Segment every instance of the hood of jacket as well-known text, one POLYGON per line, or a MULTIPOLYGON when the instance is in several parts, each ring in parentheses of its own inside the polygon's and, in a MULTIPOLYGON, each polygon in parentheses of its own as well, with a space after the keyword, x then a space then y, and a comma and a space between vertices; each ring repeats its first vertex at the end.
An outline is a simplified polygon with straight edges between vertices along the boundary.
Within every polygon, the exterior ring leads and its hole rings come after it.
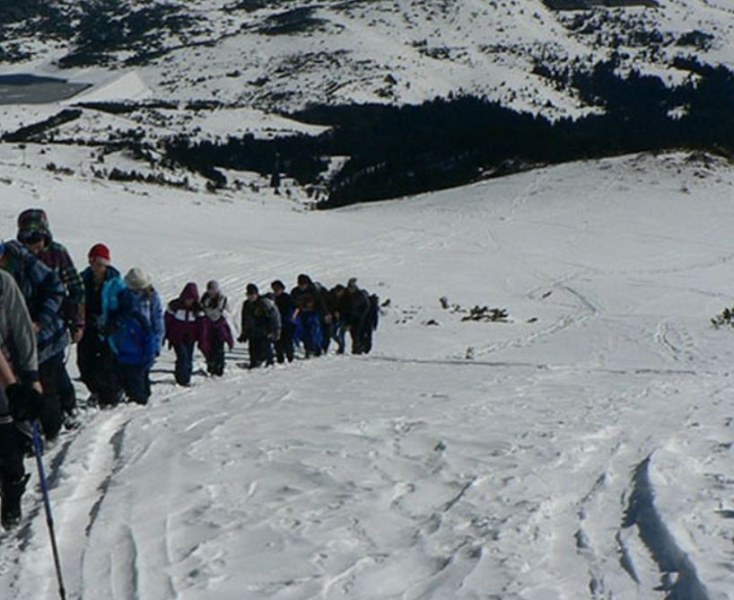
POLYGON ((41 209, 27 209, 20 214, 17 221, 18 231, 18 238, 22 241, 22 236, 32 233, 40 233, 46 237, 47 243, 51 242, 53 238, 45 211, 41 209))
POLYGON ((185 285, 178 299, 181 301, 191 300, 195 302, 198 302, 200 296, 199 295, 197 284, 193 282, 190 282, 185 285))
POLYGON ((199 312, 201 309, 199 298, 198 288, 195 282, 188 282, 179 296, 168 303, 168 309, 174 312, 176 311, 183 310, 194 312, 199 312), (186 307, 186 301, 191 299, 191 304, 186 307))

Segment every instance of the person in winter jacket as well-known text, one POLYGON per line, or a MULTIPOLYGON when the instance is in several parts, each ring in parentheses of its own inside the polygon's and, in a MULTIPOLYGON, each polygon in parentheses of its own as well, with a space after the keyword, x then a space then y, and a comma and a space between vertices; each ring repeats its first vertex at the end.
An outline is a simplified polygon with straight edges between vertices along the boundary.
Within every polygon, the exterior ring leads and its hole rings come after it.
POLYGON ((271 283, 271 287, 275 303, 280 315, 281 325, 281 331, 280 336, 275 343, 275 349, 277 362, 281 364, 285 362, 286 358, 291 363, 294 359, 294 343, 295 327, 294 318, 296 306, 282 281, 276 280, 271 283))
POLYGON ((7 406, 0 415, 0 521, 4 529, 11 529, 19 523, 22 517, 21 500, 30 476, 24 472, 23 459, 27 442, 19 428, 23 427, 26 431, 30 429, 27 421, 39 418, 44 399, 38 389, 18 381, 5 355, 0 351, 0 402, 7 406))
POLYGON ((0 267, 12 275, 21 291, 36 331, 40 383, 43 389, 43 408, 41 419, 44 434, 47 440, 52 441, 58 436, 63 420, 59 390, 63 377, 65 351, 69 343, 69 334, 61 315, 62 304, 65 296, 64 286, 56 274, 18 242, 11 240, 0 245, 0 267))
POLYGON ((89 266, 82 272, 85 292, 85 325, 82 337, 77 348, 77 364, 81 379, 91 394, 90 403, 96 403, 103 407, 116 405, 121 399, 122 393, 114 354, 108 342, 110 313, 117 309, 117 296, 125 286, 119 271, 111 265, 111 253, 106 245, 99 243, 91 247, 88 253, 89 266))
POLYGON ((315 308, 318 314, 320 327, 322 332, 322 339, 321 348, 322 354, 327 354, 333 335, 334 322, 331 309, 328 303, 329 294, 327 288, 317 281, 310 282, 315 292, 316 297, 315 308))
MULTIPOLYGON (((27 209, 18 216, 18 230, 17 239, 32 253, 57 274, 64 286, 66 293, 62 307, 62 316, 70 332, 72 343, 78 344, 83 335, 85 311, 84 309, 85 293, 83 280, 65 247, 53 239, 45 211, 38 209, 27 209)), ((76 394, 64 363, 60 373, 59 392, 62 408, 68 417, 72 417, 76 407, 76 394)))
POLYGON ((125 286, 117 295, 117 306, 110 314, 112 332, 109 341, 116 358, 121 384, 129 400, 143 405, 147 404, 151 394, 150 371, 160 351, 164 328, 162 303, 159 295, 153 287, 151 277, 138 268, 133 268, 126 275, 124 280, 125 286))
POLYGON ((349 280, 347 287, 347 294, 349 309, 347 320, 350 336, 352 340, 352 354, 358 354, 367 353, 371 350, 372 324, 370 319, 371 307, 370 296, 366 291, 358 287, 356 277, 349 280))
POLYGON ((349 301, 349 295, 345 286, 341 284, 338 284, 329 291, 327 303, 328 308, 332 316, 332 328, 331 332, 332 338, 337 344, 337 354, 343 354, 345 350, 345 340, 349 319, 349 313, 351 305, 349 301))
POLYGON ((178 384, 184 386, 190 386, 193 367, 193 355, 196 344, 201 342, 203 333, 204 315, 199 299, 199 293, 196 283, 190 282, 185 285, 179 297, 169 302, 165 315, 165 337, 176 353, 175 374, 175 379, 178 384))
POLYGON ((8 529, 17 525, 21 518, 21 501, 29 476, 25 472, 23 461, 27 442, 25 437, 18 428, 25 420, 39 418, 43 405, 40 389, 37 354, 36 335, 24 298, 16 282, 10 274, 0 270, 0 494, 1 498, 0 517, 3 528, 8 529))
POLYGON ((280 338, 281 330, 281 324, 280 315, 276 306, 270 299, 260 296, 258 288, 255 284, 249 283, 246 289, 246 300, 243 304, 242 311, 242 333, 239 341, 249 341, 250 368, 255 368, 264 364, 270 366, 274 364, 273 349, 273 343, 280 338))
POLYGON ((204 312, 203 328, 199 346, 207 361, 207 370, 210 375, 223 376, 225 365, 225 344, 231 351, 234 346, 234 339, 228 311, 228 299, 221 291, 217 281, 208 281, 206 290, 201 299, 201 305, 204 312))
POLYGON ((324 330, 322 324, 328 311, 323 302, 323 294, 307 274, 299 274, 297 280, 297 285, 291 292, 291 297, 296 306, 294 316, 296 324, 296 331, 295 338, 304 344, 306 358, 313 356, 320 356, 324 350, 324 330))
POLYGON ((46 213, 41 209, 27 209, 20 214, 17 221, 18 228, 17 239, 31 252, 45 264, 57 273, 63 284, 66 292, 62 313, 64 319, 72 334, 73 343, 78 343, 83 333, 85 314, 84 307, 85 297, 84 282, 65 246, 56 241, 52 234, 46 213))

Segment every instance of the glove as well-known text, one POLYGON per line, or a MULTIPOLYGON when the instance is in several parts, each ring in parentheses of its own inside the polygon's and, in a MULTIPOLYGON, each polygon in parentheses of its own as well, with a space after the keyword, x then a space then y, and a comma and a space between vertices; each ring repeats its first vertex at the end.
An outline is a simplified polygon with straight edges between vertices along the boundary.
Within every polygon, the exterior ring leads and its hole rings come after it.
POLYGON ((43 407, 43 398, 41 394, 30 386, 15 383, 8 386, 5 391, 8 399, 9 409, 11 415, 15 421, 20 421, 33 420, 39 418, 43 407))

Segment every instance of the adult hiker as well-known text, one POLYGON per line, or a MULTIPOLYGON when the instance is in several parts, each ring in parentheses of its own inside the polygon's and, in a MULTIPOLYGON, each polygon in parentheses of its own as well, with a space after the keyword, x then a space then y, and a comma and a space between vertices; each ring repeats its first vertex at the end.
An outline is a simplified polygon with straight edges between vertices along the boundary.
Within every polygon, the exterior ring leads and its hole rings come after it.
POLYGON ((188 282, 177 298, 169 302, 165 315, 165 338, 173 348, 176 356, 175 369, 175 379, 178 384, 186 387, 190 386, 193 367, 193 356, 195 347, 202 339, 204 319, 204 313, 199 298, 198 286, 193 282, 188 282))
MULTIPOLYGON (((83 335, 85 312, 84 307, 85 293, 83 280, 66 248, 53 238, 46 213, 40 209, 28 209, 19 214, 17 239, 33 254, 57 274, 64 286, 66 292, 62 307, 61 315, 70 332, 72 343, 79 343, 83 335)), ((58 384, 59 398, 69 426, 73 424, 73 418, 76 407, 76 394, 64 362, 61 367, 58 384)))
POLYGON ((248 341, 249 355, 250 360, 249 368, 256 368, 264 364, 269 367, 274 364, 273 344, 280 336, 281 325, 280 314, 274 303, 269 299, 260 295, 258 287, 251 282, 246 288, 246 298, 242 307, 242 333, 239 341, 248 341))
POLYGON ((352 353, 357 354, 370 353, 372 342, 372 322, 370 318, 371 310, 371 303, 369 293, 358 286, 356 278, 352 278, 348 281, 347 290, 349 309, 347 320, 350 336, 352 340, 352 353))
POLYGON ((295 327, 294 318, 296 306, 282 281, 276 280, 271 283, 271 285, 274 301, 279 311, 281 322, 281 331, 280 336, 275 343, 276 360, 280 364, 284 363, 286 359, 291 363, 294 359, 294 343, 295 327))
POLYGON ((89 404, 105 407, 116 405, 121 400, 122 392, 118 377, 115 357, 108 342, 109 331, 108 322, 110 312, 116 310, 118 294, 125 286, 119 271, 111 264, 111 254, 109 248, 100 242, 91 247, 88 253, 89 266, 81 273, 85 288, 85 325, 82 337, 77 348, 77 364, 81 379, 90 392, 89 404))
POLYGON ((25 426, 25 421, 35 419, 40 416, 43 402, 40 391, 37 355, 36 334, 25 301, 17 284, 10 274, 0 270, 0 493, 2 500, 0 519, 4 528, 9 529, 18 524, 21 518, 21 501, 29 476, 25 472, 23 461, 29 439, 18 428, 25 426))
POLYGON ((0 244, 0 268, 10 273, 18 285, 25 300, 36 334, 39 376, 43 394, 43 407, 40 417, 44 435, 49 442, 56 439, 62 426, 63 416, 60 400, 59 387, 63 377, 65 351, 69 343, 69 334, 61 315, 62 304, 65 296, 64 287, 57 274, 31 253, 19 241, 11 240, 0 244))
POLYGON ((294 316, 296 323, 295 339, 303 343, 306 357, 314 356, 319 357, 324 350, 324 330, 322 324, 327 312, 319 289, 308 275, 300 274, 297 278, 297 285, 290 293, 292 299, 296 306, 294 316))
POLYGON ((337 344, 337 354, 343 354, 345 350, 345 338, 349 320, 349 315, 351 307, 350 296, 347 291, 347 287, 341 284, 337 284, 329 292, 327 299, 327 305, 332 317, 332 325, 331 332, 332 338, 337 344))

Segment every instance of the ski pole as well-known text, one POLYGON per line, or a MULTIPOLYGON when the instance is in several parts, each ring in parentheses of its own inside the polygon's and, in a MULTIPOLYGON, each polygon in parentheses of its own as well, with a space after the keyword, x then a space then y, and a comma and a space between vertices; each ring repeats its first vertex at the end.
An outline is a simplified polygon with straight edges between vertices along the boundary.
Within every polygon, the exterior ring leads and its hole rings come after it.
POLYGON ((39 425, 38 420, 32 421, 33 437, 33 445, 42 493, 47 525, 51 544, 57 579, 59 587, 59 593, 61 600, 66 600, 66 595, 63 580, 61 567, 55 533, 50 501, 49 496, 42 458, 43 450, 39 425))

